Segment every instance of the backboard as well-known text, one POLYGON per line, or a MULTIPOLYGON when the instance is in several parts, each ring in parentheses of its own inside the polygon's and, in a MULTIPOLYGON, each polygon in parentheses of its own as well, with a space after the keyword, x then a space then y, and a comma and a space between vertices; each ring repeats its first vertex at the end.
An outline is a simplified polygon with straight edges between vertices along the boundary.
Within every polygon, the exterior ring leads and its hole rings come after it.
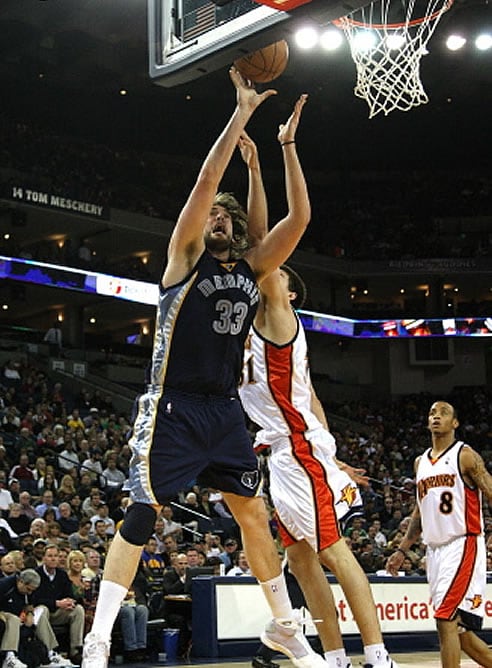
POLYGON ((311 22, 317 25, 324 25, 361 7, 368 4, 369 0, 310 0, 289 11, 282 11, 251 0, 148 0, 149 75, 158 84, 169 87, 189 81, 231 64, 235 59, 278 40, 283 39, 289 40, 297 26, 311 22))

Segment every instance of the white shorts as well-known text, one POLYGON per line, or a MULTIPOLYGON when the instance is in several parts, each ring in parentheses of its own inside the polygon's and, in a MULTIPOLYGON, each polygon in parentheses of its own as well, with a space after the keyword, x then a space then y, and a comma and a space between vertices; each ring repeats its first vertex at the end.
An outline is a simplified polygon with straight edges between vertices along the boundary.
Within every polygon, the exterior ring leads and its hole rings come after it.
POLYGON ((339 469, 334 460, 335 444, 333 436, 324 429, 316 429, 304 434, 298 433, 288 437, 283 437, 271 445, 272 453, 269 460, 270 478, 270 491, 279 520, 279 530, 285 546, 303 539, 307 541, 316 552, 330 546, 341 538, 340 522, 352 515, 361 513, 362 503, 358 487, 347 474, 339 469))
POLYGON ((459 614, 464 627, 473 630, 480 628, 484 614, 484 607, 486 584, 486 556, 485 541, 483 535, 475 536, 471 535, 457 538, 449 543, 435 548, 427 547, 426 562, 427 576, 430 587, 431 598, 434 608, 434 617, 438 619, 452 620, 459 614))

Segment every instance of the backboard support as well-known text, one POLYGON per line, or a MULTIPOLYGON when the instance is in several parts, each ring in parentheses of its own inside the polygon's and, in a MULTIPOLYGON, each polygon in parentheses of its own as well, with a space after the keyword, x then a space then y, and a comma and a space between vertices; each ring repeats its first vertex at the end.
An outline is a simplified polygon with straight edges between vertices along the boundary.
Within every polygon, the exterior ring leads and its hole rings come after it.
POLYGON ((309 23, 325 26, 333 20, 346 15, 368 4, 369 0, 310 0, 290 11, 282 11, 251 0, 234 0, 220 5, 210 0, 148 0, 148 37, 150 77, 159 85, 170 87, 190 81, 227 66, 244 55, 281 39, 289 40, 298 25, 309 23))

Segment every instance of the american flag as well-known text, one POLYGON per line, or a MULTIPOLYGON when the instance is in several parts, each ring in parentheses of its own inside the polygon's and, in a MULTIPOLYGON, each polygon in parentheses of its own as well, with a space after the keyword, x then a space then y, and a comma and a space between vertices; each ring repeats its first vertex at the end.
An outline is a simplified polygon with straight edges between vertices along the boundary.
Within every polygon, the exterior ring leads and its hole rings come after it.
POLYGON ((207 0, 202 0, 200 6, 193 8, 193 10, 185 13, 183 20, 183 38, 185 42, 195 39, 202 34, 215 27, 216 23, 215 11, 216 7, 215 4, 207 0))

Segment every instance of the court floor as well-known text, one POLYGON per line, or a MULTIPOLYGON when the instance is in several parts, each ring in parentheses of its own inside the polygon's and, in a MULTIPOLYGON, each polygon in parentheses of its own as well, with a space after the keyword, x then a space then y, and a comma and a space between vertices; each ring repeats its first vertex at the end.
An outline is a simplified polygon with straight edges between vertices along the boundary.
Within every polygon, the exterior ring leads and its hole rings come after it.
MULTIPOLYGON (((393 653, 392 657, 398 664, 400 668, 440 668, 441 664, 438 653, 434 652, 416 652, 403 654, 393 653)), ((202 666, 205 668, 251 668, 251 663, 242 661, 222 661, 219 663, 200 663, 200 661, 191 659, 190 664, 183 663, 173 664, 181 666, 191 665, 195 667, 202 666)), ((464 656, 461 663, 461 668, 479 668, 475 662, 464 656)), ((354 668, 360 667, 364 659, 363 655, 351 655, 351 660, 354 668)), ((281 666, 281 668, 287 668, 292 665, 288 660, 276 660, 281 666)), ((160 664, 155 664, 155 666, 161 667, 172 664, 160 664)))

